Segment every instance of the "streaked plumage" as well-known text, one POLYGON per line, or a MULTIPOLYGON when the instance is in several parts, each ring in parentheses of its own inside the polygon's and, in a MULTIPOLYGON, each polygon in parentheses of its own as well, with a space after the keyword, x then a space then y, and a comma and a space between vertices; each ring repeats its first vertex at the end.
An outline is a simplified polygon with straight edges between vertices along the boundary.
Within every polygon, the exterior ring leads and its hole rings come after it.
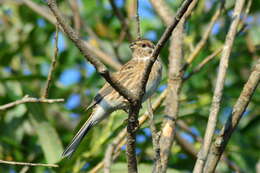
MULTIPOLYGON (((70 144, 65 150, 62 155, 64 157, 71 156, 78 146, 81 141, 87 133, 91 127, 95 125, 107 117, 114 111, 120 109, 127 110, 129 105, 128 101, 124 98, 107 83, 100 89, 100 90, 94 99, 87 109, 93 108, 92 113, 89 118, 84 124, 72 140, 70 144)), ((122 66, 122 68, 117 72, 115 72, 115 76, 120 82, 125 87, 129 89, 133 92, 136 92, 137 86, 144 72, 144 68, 148 62, 151 55, 155 46, 151 41, 143 39, 132 42, 130 46, 132 50, 132 59, 122 66)), ((146 87, 146 92, 144 96, 143 101, 150 97, 155 91, 158 86, 161 79, 162 66, 159 60, 156 60, 152 68, 146 87)))

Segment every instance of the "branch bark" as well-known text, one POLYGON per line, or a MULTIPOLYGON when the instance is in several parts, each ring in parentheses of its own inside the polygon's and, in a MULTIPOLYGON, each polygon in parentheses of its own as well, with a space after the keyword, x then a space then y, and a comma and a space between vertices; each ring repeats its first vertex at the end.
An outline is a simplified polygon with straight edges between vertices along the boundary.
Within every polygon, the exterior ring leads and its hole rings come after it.
POLYGON ((64 99, 52 99, 38 98, 34 98, 30 97, 27 95, 25 95, 22 99, 18 100, 15 101, 4 105, 0 106, 0 111, 2 111, 10 108, 17 105, 25 103, 49 103, 64 102, 64 99))
POLYGON ((50 70, 49 70, 47 79, 44 90, 43 91, 42 98, 47 98, 48 96, 49 89, 50 87, 53 74, 56 64, 58 55, 58 31, 59 33, 58 26, 58 22, 56 25, 56 30, 54 38, 55 42, 54 54, 52 60, 50 70))
POLYGON ((174 31, 170 47, 169 65, 168 82, 168 94, 166 98, 166 116, 164 122, 162 126, 160 141, 160 151, 162 166, 162 170, 161 172, 165 173, 167 170, 169 157, 172 145, 174 138, 175 132, 174 132, 178 116, 179 108, 179 93, 182 83, 182 74, 180 73, 181 69, 181 65, 183 57, 183 52, 182 48, 183 44, 184 20, 181 20, 181 21, 178 25, 177 29, 174 31))
POLYGON ((244 86, 244 87, 236 103, 233 108, 233 110, 227 121, 223 127, 220 133, 211 147, 204 171, 205 172, 209 173, 213 173, 214 172, 223 152, 224 152, 226 145, 227 145, 230 138, 236 128, 246 109, 253 95, 256 88, 260 81, 260 61, 259 59, 256 65, 250 75, 248 80, 244 86))
POLYGON ((38 163, 34 163, 22 162, 8 161, 0 160, 0 164, 3 164, 16 165, 31 166, 36 166, 51 167, 58 167, 58 165, 54 164, 48 164, 38 163))
POLYGON ((216 87, 214 91, 214 95, 212 101, 208 122, 206 130, 203 144, 199 152, 197 161, 196 162, 193 172, 196 173, 201 173, 203 170, 205 162, 207 158, 210 146, 211 145, 215 129, 217 123, 217 119, 220 107, 220 103, 222 98, 224 85, 225 78, 228 66, 229 60, 230 55, 237 29, 244 3, 244 0, 237 0, 235 6, 234 12, 233 15, 233 19, 225 41, 224 47, 222 52, 222 56, 220 61, 219 70, 217 78, 216 87))

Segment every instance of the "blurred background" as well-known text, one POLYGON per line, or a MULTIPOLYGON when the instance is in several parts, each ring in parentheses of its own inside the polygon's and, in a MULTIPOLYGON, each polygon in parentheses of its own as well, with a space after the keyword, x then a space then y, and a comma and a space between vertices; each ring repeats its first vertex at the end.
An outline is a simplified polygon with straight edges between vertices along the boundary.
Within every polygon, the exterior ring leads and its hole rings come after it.
MULTIPOLYGON (((72 172, 87 172, 103 160, 106 148, 126 125, 124 121, 127 117, 126 113, 122 111, 115 112, 109 119, 100 124, 89 133, 85 138, 79 149, 71 159, 60 161, 61 154, 65 146, 69 143, 80 124, 87 119, 89 112, 84 111, 99 89, 104 83, 104 79, 97 74, 94 67, 86 61, 74 44, 61 32, 58 32, 58 55, 57 62, 48 96, 50 98, 64 98, 66 102, 49 104, 37 103, 21 104, 6 110, 0 111, 0 159, 10 161, 53 163, 59 163, 59 168, 33 167, 0 164, 0 172, 17 173, 33 172, 37 173, 72 172)), ((53 55, 55 46, 55 20, 44 1, 38 0, 0 0, 0 106, 19 99, 26 95, 39 98, 43 91, 53 55)), ((59 8, 65 16, 70 25, 74 27, 94 53, 110 70, 115 71, 131 57, 128 34, 134 39, 136 35, 133 0, 115 0, 115 5, 127 21, 130 28, 127 32, 123 31, 122 26, 108 0, 71 0, 69 1, 58 1, 59 8)), ((252 3, 248 14, 242 15, 244 23, 235 40, 230 60, 230 64, 226 80, 221 111, 219 116, 218 129, 224 124, 250 73, 253 66, 260 54, 260 1, 249 1, 252 3)), ((179 137, 192 146, 197 151, 200 147, 200 142, 197 138, 203 137, 206 125, 212 98, 219 60, 218 55, 203 69, 184 82, 181 93, 180 118, 187 125, 188 131, 180 127, 177 128, 179 137)), ((258 87, 238 127, 227 147, 225 155, 229 162, 243 172, 256 172, 256 166, 259 162, 260 150, 260 91, 258 87)), ((184 51, 184 60, 188 57, 202 37, 207 26, 218 7, 218 2, 214 0, 201 0, 192 14, 185 26, 184 51)), ((225 9, 215 23, 206 44, 186 72, 184 76, 188 75, 204 58, 222 46, 230 24, 234 0, 228 0, 225 5, 225 9)), ((140 0, 139 9, 141 21, 141 32, 143 37, 157 42, 165 28, 165 25, 155 11, 149 0, 140 0)), ((149 126, 146 122, 137 133, 137 154, 142 172, 151 172, 153 161, 153 151, 149 126)), ((195 162, 194 154, 187 152, 178 139, 171 152, 169 172, 190 172, 195 162)), ((153 102, 167 87, 168 57, 169 52, 167 46, 162 51, 160 55, 164 65, 163 79, 156 93, 152 98, 153 102)), ((123 145, 121 153, 113 165, 112 172, 119 172, 126 169, 125 145, 123 145)), ((160 127, 164 113, 164 103, 155 111, 156 124, 160 127)), ((236 172, 229 165, 222 162, 218 166, 219 172, 236 172)), ((182 0, 171 1, 165 0, 172 11, 176 12, 182 0)), ((144 104, 141 114, 146 110, 146 104, 144 104)))

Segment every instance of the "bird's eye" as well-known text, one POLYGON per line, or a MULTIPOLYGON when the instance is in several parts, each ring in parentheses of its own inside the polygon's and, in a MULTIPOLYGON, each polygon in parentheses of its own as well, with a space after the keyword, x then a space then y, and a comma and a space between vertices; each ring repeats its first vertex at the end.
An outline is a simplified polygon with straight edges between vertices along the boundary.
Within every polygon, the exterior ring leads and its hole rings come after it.
POLYGON ((145 48, 146 46, 146 44, 142 44, 142 47, 145 48))

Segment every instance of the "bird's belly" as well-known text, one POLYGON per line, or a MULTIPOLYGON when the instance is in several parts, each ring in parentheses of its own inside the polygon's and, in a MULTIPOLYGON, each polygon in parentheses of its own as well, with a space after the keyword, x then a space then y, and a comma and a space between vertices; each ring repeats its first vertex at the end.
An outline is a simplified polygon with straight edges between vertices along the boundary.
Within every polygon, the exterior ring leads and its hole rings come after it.
POLYGON ((143 99, 143 102, 148 99, 148 98, 152 96, 152 95, 156 90, 159 84, 161 79, 161 75, 158 75, 156 78, 156 79, 150 81, 149 79, 146 87, 146 91, 143 99))

